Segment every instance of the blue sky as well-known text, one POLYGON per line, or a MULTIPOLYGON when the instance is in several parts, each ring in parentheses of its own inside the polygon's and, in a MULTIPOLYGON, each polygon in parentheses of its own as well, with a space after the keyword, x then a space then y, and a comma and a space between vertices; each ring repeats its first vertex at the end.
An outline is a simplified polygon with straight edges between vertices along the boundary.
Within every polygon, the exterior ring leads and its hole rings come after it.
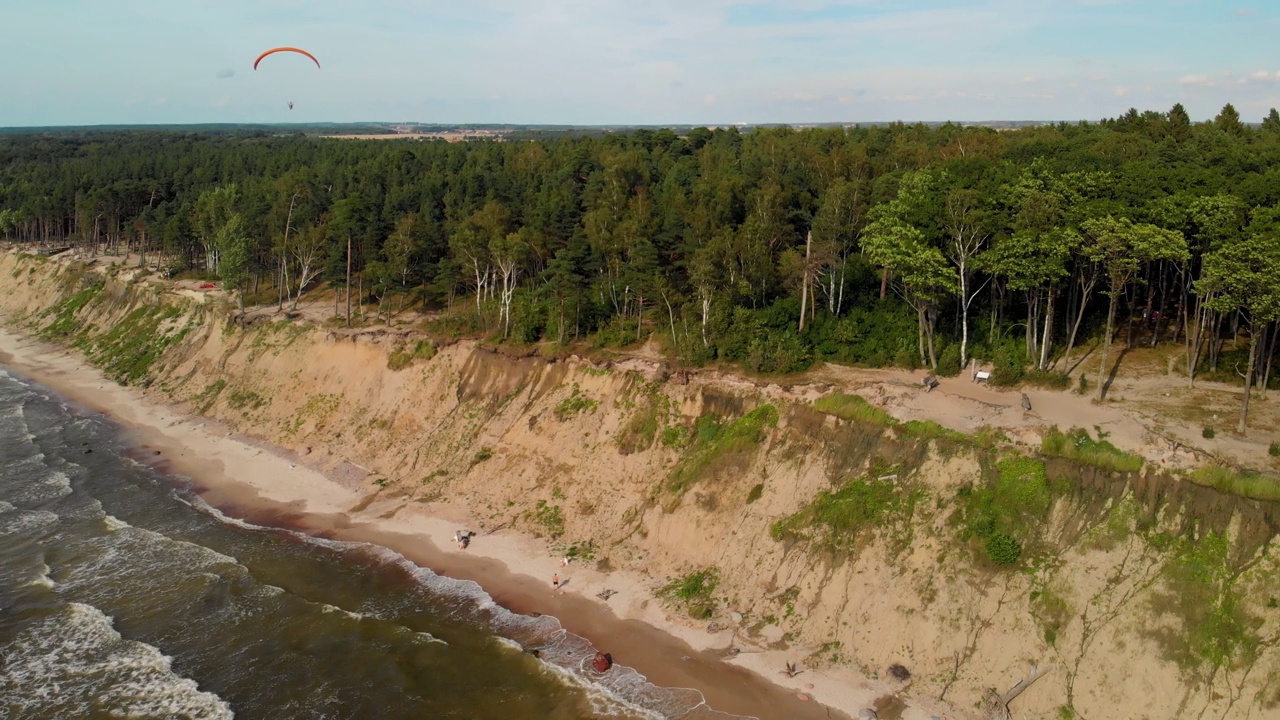
POLYGON ((1164 110, 1181 101, 1194 119, 1209 119, 1228 101, 1254 122, 1280 102, 1280 1, 1260 0, 759 0, 163 0, 0 0, 0 126, 123 123, 350 121, 609 124, 1034 119, 1071 120, 1118 116, 1130 107, 1164 110), (322 70, 300 56, 272 55, 254 72, 251 62, 261 50, 278 45, 304 46, 320 58, 322 70))

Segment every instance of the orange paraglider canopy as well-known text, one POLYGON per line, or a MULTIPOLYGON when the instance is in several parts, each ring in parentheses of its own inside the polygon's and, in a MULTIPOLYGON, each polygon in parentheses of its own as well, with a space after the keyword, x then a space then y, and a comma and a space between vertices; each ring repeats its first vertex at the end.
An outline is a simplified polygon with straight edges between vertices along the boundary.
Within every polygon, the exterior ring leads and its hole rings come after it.
POLYGON ((279 52, 292 52, 301 54, 311 59, 319 68, 321 63, 310 53, 302 49, 294 47, 277 47, 264 52, 255 59, 253 66, 256 71, 261 60, 269 55, 279 52))

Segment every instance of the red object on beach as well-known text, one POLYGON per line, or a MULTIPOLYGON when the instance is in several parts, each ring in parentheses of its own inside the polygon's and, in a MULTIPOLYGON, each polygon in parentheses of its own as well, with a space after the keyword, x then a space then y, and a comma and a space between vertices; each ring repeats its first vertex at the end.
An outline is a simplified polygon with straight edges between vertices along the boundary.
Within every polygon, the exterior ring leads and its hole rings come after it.
POLYGON ((214 289, 215 287, 216 286, 212 283, 207 282, 200 285, 200 289, 214 289))
POLYGON ((598 652, 593 660, 592 665, 593 670, 602 673, 608 671, 611 667, 613 662, 610 654, 598 652))

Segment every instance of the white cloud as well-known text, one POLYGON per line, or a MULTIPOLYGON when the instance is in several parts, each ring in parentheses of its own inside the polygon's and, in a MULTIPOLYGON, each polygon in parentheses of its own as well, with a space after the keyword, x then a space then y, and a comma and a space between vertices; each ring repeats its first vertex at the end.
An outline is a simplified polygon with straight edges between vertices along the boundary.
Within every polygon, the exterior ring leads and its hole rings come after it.
POLYGON ((1128 95, 1130 91, 1129 87, 1121 86, 1115 86, 1112 91, 1112 94, 1116 97, 1124 97, 1128 95))
POLYGON ((715 94, 707 94, 704 99, 704 105, 708 106, 708 107, 716 105, 718 100, 715 94))

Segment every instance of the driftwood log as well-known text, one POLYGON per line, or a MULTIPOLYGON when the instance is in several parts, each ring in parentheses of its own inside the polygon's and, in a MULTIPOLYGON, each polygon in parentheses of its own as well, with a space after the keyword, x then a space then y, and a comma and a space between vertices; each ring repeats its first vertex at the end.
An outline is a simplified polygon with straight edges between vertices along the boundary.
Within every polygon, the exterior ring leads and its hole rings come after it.
POLYGON ((1012 715, 1009 709, 1009 704, 1039 679, 1050 672, 1053 666, 1049 665, 1044 667, 1033 666, 1027 676, 1022 679, 1002 694, 998 693, 994 688, 988 688, 984 696, 982 704, 985 717, 989 720, 1012 720, 1012 715))

